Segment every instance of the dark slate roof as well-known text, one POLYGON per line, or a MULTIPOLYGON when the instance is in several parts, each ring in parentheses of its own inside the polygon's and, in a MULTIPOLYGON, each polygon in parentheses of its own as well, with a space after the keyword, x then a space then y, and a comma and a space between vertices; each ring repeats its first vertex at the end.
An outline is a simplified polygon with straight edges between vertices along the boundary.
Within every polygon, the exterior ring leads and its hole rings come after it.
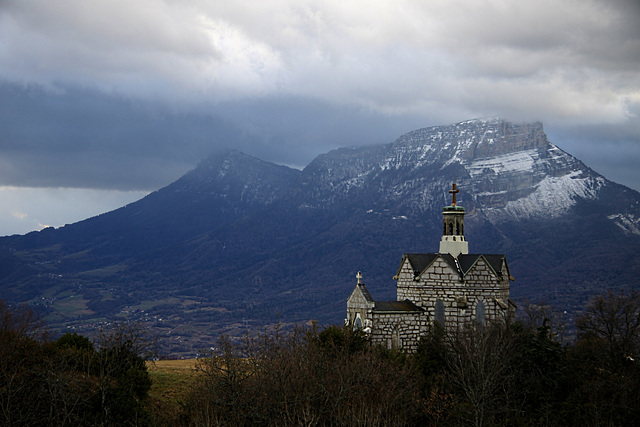
POLYGON ((499 277, 502 277, 502 270, 505 260, 505 256, 496 254, 462 254, 458 256, 458 261, 462 270, 465 275, 469 270, 477 261, 481 256, 485 259, 489 265, 499 277))
POLYGON ((495 254, 461 254, 456 258, 449 254, 428 253, 422 254, 405 254, 403 258, 407 258, 413 267, 416 276, 420 275, 437 257, 441 257, 448 265, 463 278, 467 273, 480 258, 483 257, 499 278, 502 276, 502 268, 506 260, 505 255, 495 254))
POLYGON ((358 286, 360 289, 360 290, 367 301, 372 302, 374 301, 366 287, 363 283, 357 284, 357 288, 358 286))
POLYGON ((412 302, 408 300, 402 301, 375 301, 375 305, 373 311, 378 312, 420 312, 424 310, 419 307, 412 302))
POLYGON ((424 254, 404 254, 404 257, 408 258, 413 268, 416 275, 420 274, 423 271, 433 262, 439 254, 431 253, 426 253, 424 254))

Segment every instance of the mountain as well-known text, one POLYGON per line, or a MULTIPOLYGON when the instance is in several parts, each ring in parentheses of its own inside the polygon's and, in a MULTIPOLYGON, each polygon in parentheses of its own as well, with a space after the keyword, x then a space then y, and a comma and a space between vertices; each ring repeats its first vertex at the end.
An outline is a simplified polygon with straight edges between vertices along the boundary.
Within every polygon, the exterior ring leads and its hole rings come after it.
POLYGON ((637 288, 640 269, 640 194, 604 178, 548 141, 541 123, 512 123, 499 119, 469 121, 413 131, 388 144, 335 150, 317 157, 302 171, 272 164, 235 151, 218 152, 172 184, 118 210, 65 227, 0 238, 0 293, 10 301, 37 304, 55 330, 69 328, 88 334, 102 323, 122 316, 144 322, 160 335, 164 351, 177 353, 208 347, 220 332, 235 335, 269 324, 299 322, 341 323, 346 311, 345 302, 355 283, 355 272, 362 271, 368 288, 377 299, 395 299, 395 283, 392 279, 404 252, 437 252, 441 233, 441 208, 450 202, 448 190, 455 180, 461 190, 458 203, 467 209, 465 234, 472 253, 505 253, 513 276, 511 296, 552 304, 568 313, 568 319, 592 296, 606 289, 637 288))

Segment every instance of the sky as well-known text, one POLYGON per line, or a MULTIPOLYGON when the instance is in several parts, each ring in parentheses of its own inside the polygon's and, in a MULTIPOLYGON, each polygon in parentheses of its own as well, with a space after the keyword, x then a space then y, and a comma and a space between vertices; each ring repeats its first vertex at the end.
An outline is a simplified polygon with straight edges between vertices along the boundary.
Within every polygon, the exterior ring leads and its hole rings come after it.
POLYGON ((234 148, 267 161, 303 168, 317 155, 339 147, 387 143, 407 132, 427 126, 444 125, 480 117, 499 117, 518 122, 541 121, 550 140, 607 178, 640 191, 640 3, 636 0, 387 0, 109 0, 0 0, 0 235, 21 234, 48 226, 62 226, 120 207, 170 183, 220 148, 234 148))

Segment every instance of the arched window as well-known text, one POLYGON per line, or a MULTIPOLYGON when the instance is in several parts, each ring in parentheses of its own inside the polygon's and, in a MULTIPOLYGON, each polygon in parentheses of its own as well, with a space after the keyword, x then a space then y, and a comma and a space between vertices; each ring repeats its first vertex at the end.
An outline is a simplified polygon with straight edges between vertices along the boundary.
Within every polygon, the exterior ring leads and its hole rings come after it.
POLYGON ((396 326, 393 331, 392 334, 392 343, 391 348, 397 350, 401 349, 401 343, 398 326, 396 326))
POLYGON ((439 322, 441 326, 445 327, 445 315, 444 304, 441 300, 437 300, 435 304, 435 321, 439 322))
POLYGON ((485 314, 485 306, 483 302, 478 302, 476 306, 476 322, 477 322, 482 325, 485 325, 486 321, 485 314))
POLYGON ((354 330, 358 330, 362 329, 362 320, 358 314, 354 322, 354 330))

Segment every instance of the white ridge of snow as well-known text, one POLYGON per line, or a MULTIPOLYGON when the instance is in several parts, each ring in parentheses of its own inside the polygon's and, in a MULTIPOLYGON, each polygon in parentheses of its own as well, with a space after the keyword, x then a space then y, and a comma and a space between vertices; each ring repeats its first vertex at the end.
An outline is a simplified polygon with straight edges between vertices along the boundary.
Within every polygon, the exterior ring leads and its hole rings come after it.
POLYGON ((472 178, 482 174, 484 169, 490 169, 497 174, 508 172, 525 172, 533 170, 533 166, 539 159, 539 155, 536 149, 530 149, 521 151, 483 159, 477 159, 467 166, 467 169, 472 178))
POLYGON ((479 142, 478 141, 478 146, 482 145, 485 140, 485 138, 488 132, 493 132, 488 127, 484 132, 479 142))
MULTIPOLYGON (((467 151, 473 143, 473 138, 468 138, 458 142, 455 148, 455 152, 451 158, 445 162, 441 168, 441 170, 445 168, 451 164, 457 162, 463 164, 464 162, 462 158, 461 154, 467 151)), ((444 148, 448 148, 452 143, 447 143, 444 148)), ((466 133, 463 130, 462 134, 466 133)))
POLYGON ((520 199, 507 202, 505 208, 494 208, 485 210, 488 220, 497 221, 511 217, 529 219, 542 217, 555 218, 567 212, 576 202, 575 198, 593 199, 597 197, 598 192, 604 183, 604 179, 600 177, 594 179, 590 177, 578 178, 582 171, 575 171, 560 177, 546 177, 537 184, 534 192, 520 199))
POLYGON ((479 197, 492 196, 505 194, 508 192, 505 190, 501 190, 503 191, 491 192, 487 192, 477 193, 476 196, 479 197))
POLYGON ((226 160, 224 160, 224 161, 220 167, 219 172, 217 178, 218 180, 222 178, 226 175, 228 170, 230 166, 230 163, 228 159, 226 160))
POLYGON ((634 214, 616 214, 606 217, 612 221, 627 234, 633 234, 640 235, 640 218, 636 218, 634 214))

